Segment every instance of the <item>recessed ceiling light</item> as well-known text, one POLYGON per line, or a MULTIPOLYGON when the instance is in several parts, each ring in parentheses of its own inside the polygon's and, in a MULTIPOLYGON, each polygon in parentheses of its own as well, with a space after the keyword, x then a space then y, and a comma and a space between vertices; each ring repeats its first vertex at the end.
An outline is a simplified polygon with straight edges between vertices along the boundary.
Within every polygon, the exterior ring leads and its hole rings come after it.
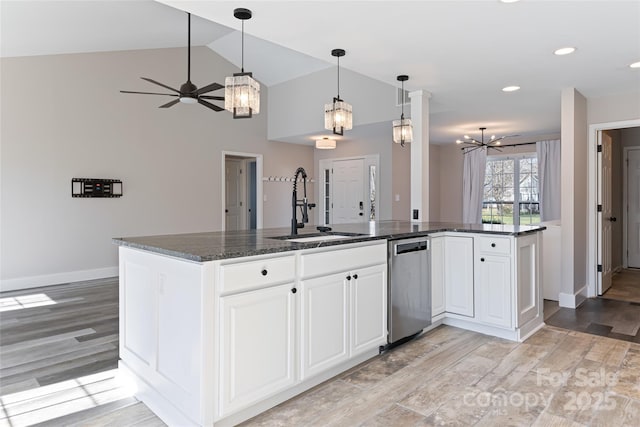
POLYGON ((502 89, 502 91, 507 92, 511 92, 516 91, 520 89, 520 86, 507 86, 502 89))
POLYGON ((500 2, 505 3, 514 3, 520 0, 500 0, 500 2))
POLYGON ((575 52, 576 48, 572 47, 563 47, 565 48, 561 48, 554 51, 554 54, 559 56, 571 54, 571 53, 575 52))
POLYGON ((640 61, 630 64, 630 68, 640 68, 640 61))

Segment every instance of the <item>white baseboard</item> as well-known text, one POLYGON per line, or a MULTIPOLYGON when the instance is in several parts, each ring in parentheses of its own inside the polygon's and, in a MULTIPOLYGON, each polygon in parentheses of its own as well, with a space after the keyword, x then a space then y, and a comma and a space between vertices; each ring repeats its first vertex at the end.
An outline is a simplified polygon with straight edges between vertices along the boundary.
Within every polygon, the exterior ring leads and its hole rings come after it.
POLYGON ((575 309, 581 305, 586 299, 585 294, 587 290, 587 286, 585 285, 580 289, 573 294, 563 293, 561 292, 559 295, 559 307, 571 308, 575 309))
POLYGON ((83 270, 34 276, 0 280, 0 291, 4 292, 9 291, 20 290, 52 285, 82 281, 105 278, 114 277, 118 276, 119 272, 118 266, 87 270, 83 270))

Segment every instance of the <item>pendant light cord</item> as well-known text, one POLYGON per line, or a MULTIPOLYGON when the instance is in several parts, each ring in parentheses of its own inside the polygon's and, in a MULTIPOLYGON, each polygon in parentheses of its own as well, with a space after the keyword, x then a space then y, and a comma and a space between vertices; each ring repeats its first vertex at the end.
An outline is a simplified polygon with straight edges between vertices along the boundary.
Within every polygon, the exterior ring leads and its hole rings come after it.
POLYGON ((404 102, 405 104, 404 95, 404 81, 402 81, 401 84, 402 99, 401 104, 401 125, 403 125, 402 121, 404 120, 404 102))
POLYGON ((241 48, 241 72, 244 73, 244 20, 242 20, 242 28, 241 43, 242 47, 241 48))
POLYGON ((188 13, 188 77, 187 81, 191 82, 190 81, 190 60, 191 40, 191 15, 192 14, 188 13))
POLYGON ((340 93, 339 95, 340 89, 340 67, 339 63, 340 59, 340 56, 337 56, 337 98, 340 99, 340 93))

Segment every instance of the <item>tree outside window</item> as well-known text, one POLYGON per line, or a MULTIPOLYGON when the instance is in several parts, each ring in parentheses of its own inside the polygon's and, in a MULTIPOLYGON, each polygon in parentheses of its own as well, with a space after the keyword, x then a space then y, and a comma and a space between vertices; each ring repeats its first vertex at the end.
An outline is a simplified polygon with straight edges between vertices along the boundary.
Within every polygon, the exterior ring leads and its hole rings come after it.
POLYGON ((539 223, 539 207, 537 158, 533 156, 505 157, 500 156, 487 158, 484 188, 482 219, 484 223, 525 225, 539 223))

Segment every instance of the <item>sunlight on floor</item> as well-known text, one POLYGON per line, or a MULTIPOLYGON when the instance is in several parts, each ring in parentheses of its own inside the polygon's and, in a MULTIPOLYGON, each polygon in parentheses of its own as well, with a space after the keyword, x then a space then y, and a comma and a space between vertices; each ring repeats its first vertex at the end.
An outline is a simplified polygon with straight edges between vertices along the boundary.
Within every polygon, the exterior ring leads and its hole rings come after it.
POLYGON ((135 390, 131 386, 126 384, 117 376, 119 369, 113 369, 95 374, 8 395, 0 396, 0 405, 2 409, 0 416, 0 425, 7 425, 12 427, 25 426, 52 420, 132 396, 135 390))
POLYGON ((22 309, 56 304, 56 301, 49 298, 46 294, 41 293, 39 294, 24 295, 20 296, 0 298, 0 312, 16 310, 22 309))

